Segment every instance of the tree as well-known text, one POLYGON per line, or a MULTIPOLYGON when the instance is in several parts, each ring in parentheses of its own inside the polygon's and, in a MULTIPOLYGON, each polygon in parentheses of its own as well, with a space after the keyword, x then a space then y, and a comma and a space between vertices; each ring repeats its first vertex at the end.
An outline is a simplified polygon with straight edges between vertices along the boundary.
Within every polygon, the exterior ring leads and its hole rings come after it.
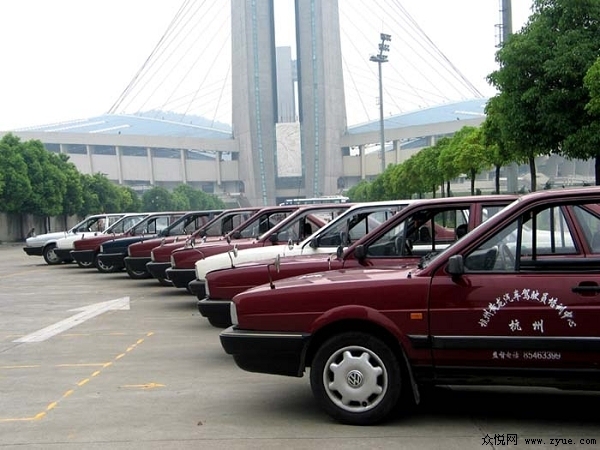
POLYGON ((454 163, 457 169, 462 173, 466 173, 471 182, 470 185, 471 195, 475 195, 475 183, 476 175, 489 166, 485 157, 485 150, 482 138, 482 132, 479 127, 465 126, 453 135, 449 148, 454 157, 454 163))
POLYGON ((172 209, 173 205, 173 195, 165 188, 160 186, 156 186, 142 194, 142 206, 143 210, 148 212, 163 211, 168 211, 172 209))
POLYGON ((68 155, 62 154, 58 154, 56 160, 57 166, 65 176, 66 184, 66 191, 63 197, 62 212, 65 216, 69 216, 77 214, 83 205, 83 189, 80 174, 75 165, 70 162, 68 155))
POLYGON ((0 140, 0 207, 3 212, 12 213, 21 213, 26 200, 31 195, 32 191, 31 185, 29 181, 26 163, 20 150, 21 143, 17 137, 9 133, 0 140))
POLYGON ((67 187, 66 175, 59 169, 60 163, 57 156, 45 150, 41 141, 37 140, 23 142, 21 146, 23 157, 27 166, 28 176, 32 188, 32 192, 23 205, 24 212, 46 217, 59 215, 63 213, 63 199, 66 193, 67 187))
POLYGON ((585 75, 600 53, 600 3, 596 0, 535 0, 532 15, 520 32, 513 34, 495 55, 501 67, 487 77, 490 83, 498 88, 500 100, 494 109, 505 117, 497 123, 503 128, 501 136, 511 136, 522 159, 527 160, 530 167, 532 190, 536 190, 535 157, 556 152, 572 158, 598 158, 597 146, 584 140, 594 138, 589 129, 594 122, 584 109, 590 100, 588 91, 584 88, 583 81, 585 75), (580 134, 576 140, 571 137, 580 134))
POLYGON ((447 184, 446 195, 451 197, 450 186, 450 180, 454 179, 459 176, 461 172, 456 165, 455 156, 451 147, 452 138, 444 137, 437 141, 435 145, 439 148, 438 167, 440 173, 447 184))
POLYGON ((500 178, 501 168, 516 160, 514 148, 514 143, 510 136, 502 136, 503 127, 499 123, 505 116, 495 111, 496 103, 503 99, 498 96, 489 100, 485 108, 486 118, 481 126, 482 132, 482 137, 485 150, 485 158, 488 163, 495 168, 495 192, 500 195, 500 178))

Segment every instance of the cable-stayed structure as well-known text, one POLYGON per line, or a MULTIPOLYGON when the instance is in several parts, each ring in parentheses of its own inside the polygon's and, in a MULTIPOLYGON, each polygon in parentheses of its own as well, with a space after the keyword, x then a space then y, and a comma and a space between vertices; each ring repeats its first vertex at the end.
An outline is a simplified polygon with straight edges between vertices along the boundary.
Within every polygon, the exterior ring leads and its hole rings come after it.
MULTIPOLYGON (((390 33, 392 37, 390 56, 384 70, 384 95, 386 115, 393 115, 459 100, 484 97, 479 90, 443 52, 412 16, 408 7, 399 0, 342 0, 339 4, 340 37, 342 53, 343 79, 348 125, 377 120, 377 68, 369 59, 369 54, 376 53, 377 39, 380 32, 390 33)), ((110 113, 135 114, 158 117, 165 112, 173 113, 183 122, 194 116, 200 116, 215 124, 232 124, 232 79, 231 8, 222 0, 185 0, 165 31, 157 30, 157 44, 142 66, 110 108, 110 113)), ((293 1, 277 0, 275 22, 294 23, 293 1)), ((292 59, 296 58, 296 45, 276 30, 275 45, 292 47, 292 59)))

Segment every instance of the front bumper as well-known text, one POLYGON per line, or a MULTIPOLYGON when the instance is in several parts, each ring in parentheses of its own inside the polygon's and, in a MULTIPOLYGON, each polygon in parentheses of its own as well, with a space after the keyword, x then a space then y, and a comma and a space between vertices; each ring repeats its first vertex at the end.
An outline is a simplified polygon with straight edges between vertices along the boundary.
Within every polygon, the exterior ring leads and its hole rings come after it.
POLYGON ((153 278, 161 280, 167 279, 166 270, 170 268, 171 266, 170 262, 157 262, 151 261, 146 264, 146 270, 151 274, 153 278))
POLYGON ((236 363, 241 369, 252 372, 301 377, 305 369, 305 350, 311 335, 305 333, 253 331, 241 330, 232 326, 221 332, 219 336, 222 346, 226 353, 232 355, 236 363))
POLYGON ((116 268, 124 268, 124 259, 126 255, 125 253, 99 253, 97 259, 98 257, 98 262, 103 264, 103 265, 108 267, 112 266, 116 268))
POLYGON ((72 259, 71 253, 72 249, 70 248, 55 248, 54 251, 55 255, 63 261, 72 259))
POLYGON ((148 272, 146 265, 151 261, 151 257, 137 257, 125 256, 124 261, 125 267, 129 270, 136 272, 148 272))
POLYGON ((95 255, 95 250, 71 250, 70 254, 73 259, 77 262, 84 264, 90 264, 94 263, 95 255))
POLYGON ((183 288, 188 289, 188 284, 192 281, 196 279, 195 269, 176 269, 171 267, 166 270, 166 278, 172 281, 173 285, 178 288, 183 288))
POLYGON ((201 315, 209 320, 212 325, 223 328, 228 327, 232 325, 230 311, 231 300, 216 300, 208 298, 205 298, 198 301, 198 309, 201 315))
POLYGON ((23 249, 26 254, 30 256, 42 256, 43 254, 43 247, 29 247, 25 246, 27 247, 23 247, 23 249))
POLYGON ((206 296, 205 281, 203 280, 194 279, 188 283, 188 290, 194 295, 196 295, 199 300, 203 300, 206 296))

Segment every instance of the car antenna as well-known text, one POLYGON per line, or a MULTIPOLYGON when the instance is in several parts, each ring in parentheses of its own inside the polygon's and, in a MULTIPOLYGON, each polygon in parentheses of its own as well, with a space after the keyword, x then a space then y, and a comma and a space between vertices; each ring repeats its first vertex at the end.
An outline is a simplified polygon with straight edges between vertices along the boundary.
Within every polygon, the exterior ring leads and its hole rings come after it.
POLYGON ((279 253, 277 254, 274 260, 274 262, 267 265, 267 269, 269 277, 269 285, 271 289, 275 289, 275 287, 271 273, 271 266, 275 266, 274 267, 279 274, 281 262, 279 253))

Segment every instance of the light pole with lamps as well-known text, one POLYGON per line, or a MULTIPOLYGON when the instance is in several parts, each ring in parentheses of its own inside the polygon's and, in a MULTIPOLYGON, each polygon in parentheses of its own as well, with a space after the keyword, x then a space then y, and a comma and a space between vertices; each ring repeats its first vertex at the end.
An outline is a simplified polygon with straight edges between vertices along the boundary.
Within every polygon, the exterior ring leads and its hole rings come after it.
POLYGON ((379 95, 380 117, 380 133, 381 147, 380 151, 381 165, 381 172, 385 172, 385 143, 384 124, 383 101, 382 65, 383 63, 388 61, 388 57, 383 53, 389 51, 389 45, 385 43, 391 41, 391 35, 382 33, 380 34, 381 42, 379 45, 379 53, 370 57, 370 61, 376 62, 378 63, 379 81, 379 95))

